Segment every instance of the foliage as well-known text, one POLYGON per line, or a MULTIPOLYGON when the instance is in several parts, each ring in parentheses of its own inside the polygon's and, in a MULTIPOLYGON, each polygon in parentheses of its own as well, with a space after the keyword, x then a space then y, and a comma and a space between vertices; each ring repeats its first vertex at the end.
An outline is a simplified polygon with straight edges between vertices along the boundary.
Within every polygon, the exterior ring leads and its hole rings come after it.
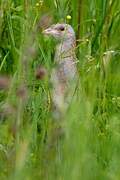
POLYGON ((119 170, 120 166, 120 94, 120 60, 120 0, 76 0, 72 1, 46 0, 42 1, 30 0, 1 0, 0 5, 0 97, 0 179, 40 179, 86 179, 106 179, 120 179, 120 174, 119 170), (51 112, 51 91, 50 76, 51 70, 54 65, 54 48, 55 42, 51 39, 44 37, 42 33, 43 27, 56 22, 66 22, 71 24, 76 32, 77 42, 76 51, 78 62, 79 81, 76 92, 76 97, 74 97, 69 109, 62 122, 53 122, 51 112), (63 136, 58 137, 62 130, 63 136), (62 126, 61 130, 58 125, 62 126))

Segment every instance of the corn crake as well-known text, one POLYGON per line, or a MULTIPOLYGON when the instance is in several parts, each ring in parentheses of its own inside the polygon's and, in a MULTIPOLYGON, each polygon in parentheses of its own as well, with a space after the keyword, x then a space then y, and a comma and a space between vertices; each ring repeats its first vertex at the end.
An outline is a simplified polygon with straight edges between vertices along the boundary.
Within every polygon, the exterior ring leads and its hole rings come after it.
POLYGON ((75 33, 72 27, 68 24, 55 24, 50 27, 46 29, 45 29, 43 33, 46 35, 51 36, 57 40, 57 43, 55 52, 55 56, 54 60, 56 65, 51 74, 51 80, 53 88, 52 93, 52 100, 55 108, 54 115, 57 117, 59 113, 60 116, 65 113, 71 100, 74 93, 76 83, 77 75, 76 61, 75 48, 76 42, 75 33))

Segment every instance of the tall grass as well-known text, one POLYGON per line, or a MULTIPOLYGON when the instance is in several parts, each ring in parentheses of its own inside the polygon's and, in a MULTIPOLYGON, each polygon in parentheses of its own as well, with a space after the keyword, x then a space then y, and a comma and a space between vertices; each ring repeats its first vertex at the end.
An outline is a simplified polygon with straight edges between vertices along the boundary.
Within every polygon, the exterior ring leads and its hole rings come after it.
POLYGON ((82 1, 78 0, 70 1, 49 0, 43 1, 29 0, 6 0, 1 0, 0 3, 0 93, 0 179, 43 179, 86 179, 109 179, 114 180, 120 179, 120 119, 120 71, 120 0, 86 0, 82 1), (53 121, 51 114, 51 91, 50 78, 51 70, 54 65, 54 48, 55 44, 52 39, 48 39, 42 35, 42 27, 56 22, 66 22, 71 24, 76 32, 77 40, 76 54, 79 62, 77 65, 80 82, 77 87, 76 94, 62 123, 53 121), (64 132, 61 138, 57 137, 60 131, 59 124, 61 125, 64 132), (44 79, 41 75, 41 71, 43 72, 44 68, 46 69, 44 79), (72 16, 71 20, 66 19, 67 14, 72 16), (36 75, 39 71, 40 74, 36 75))

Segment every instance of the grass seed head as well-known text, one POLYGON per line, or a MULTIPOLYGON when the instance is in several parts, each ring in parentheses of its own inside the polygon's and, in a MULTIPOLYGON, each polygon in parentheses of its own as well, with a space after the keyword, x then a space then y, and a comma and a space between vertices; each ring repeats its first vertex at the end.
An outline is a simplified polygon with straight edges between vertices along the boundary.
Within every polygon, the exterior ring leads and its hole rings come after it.
POLYGON ((22 87, 19 87, 16 93, 17 96, 22 99, 26 99, 27 97, 27 88, 24 86, 20 86, 22 87))
POLYGON ((10 78, 6 76, 0 76, 0 90, 7 90, 9 88, 10 84, 10 78))
POLYGON ((36 70, 35 75, 36 79, 42 80, 46 75, 46 73, 47 73, 45 68, 43 67, 38 67, 36 70))
POLYGON ((38 27, 42 29, 46 29, 48 27, 52 24, 52 16, 49 14, 44 14, 40 19, 38 26, 38 27))

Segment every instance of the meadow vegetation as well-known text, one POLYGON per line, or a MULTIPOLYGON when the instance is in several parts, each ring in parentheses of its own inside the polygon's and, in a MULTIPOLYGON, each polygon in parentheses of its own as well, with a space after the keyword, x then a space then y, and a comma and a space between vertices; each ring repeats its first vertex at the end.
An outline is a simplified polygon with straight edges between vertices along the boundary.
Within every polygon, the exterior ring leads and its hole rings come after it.
POLYGON ((42 1, 34 0, 0 0, 0 180, 10 179, 21 180, 45 179, 52 180, 88 180, 120 180, 120 0, 46 0, 42 1), (43 37, 42 30, 53 23, 64 22, 71 24, 76 33, 77 40, 76 53, 78 62, 77 67, 79 75, 79 81, 77 85, 75 97, 71 103, 68 111, 61 125, 64 132, 62 137, 58 138, 56 143, 56 138, 61 130, 53 120, 51 110, 52 105, 50 77, 51 71, 54 65, 54 51, 55 43, 52 38, 43 37))

